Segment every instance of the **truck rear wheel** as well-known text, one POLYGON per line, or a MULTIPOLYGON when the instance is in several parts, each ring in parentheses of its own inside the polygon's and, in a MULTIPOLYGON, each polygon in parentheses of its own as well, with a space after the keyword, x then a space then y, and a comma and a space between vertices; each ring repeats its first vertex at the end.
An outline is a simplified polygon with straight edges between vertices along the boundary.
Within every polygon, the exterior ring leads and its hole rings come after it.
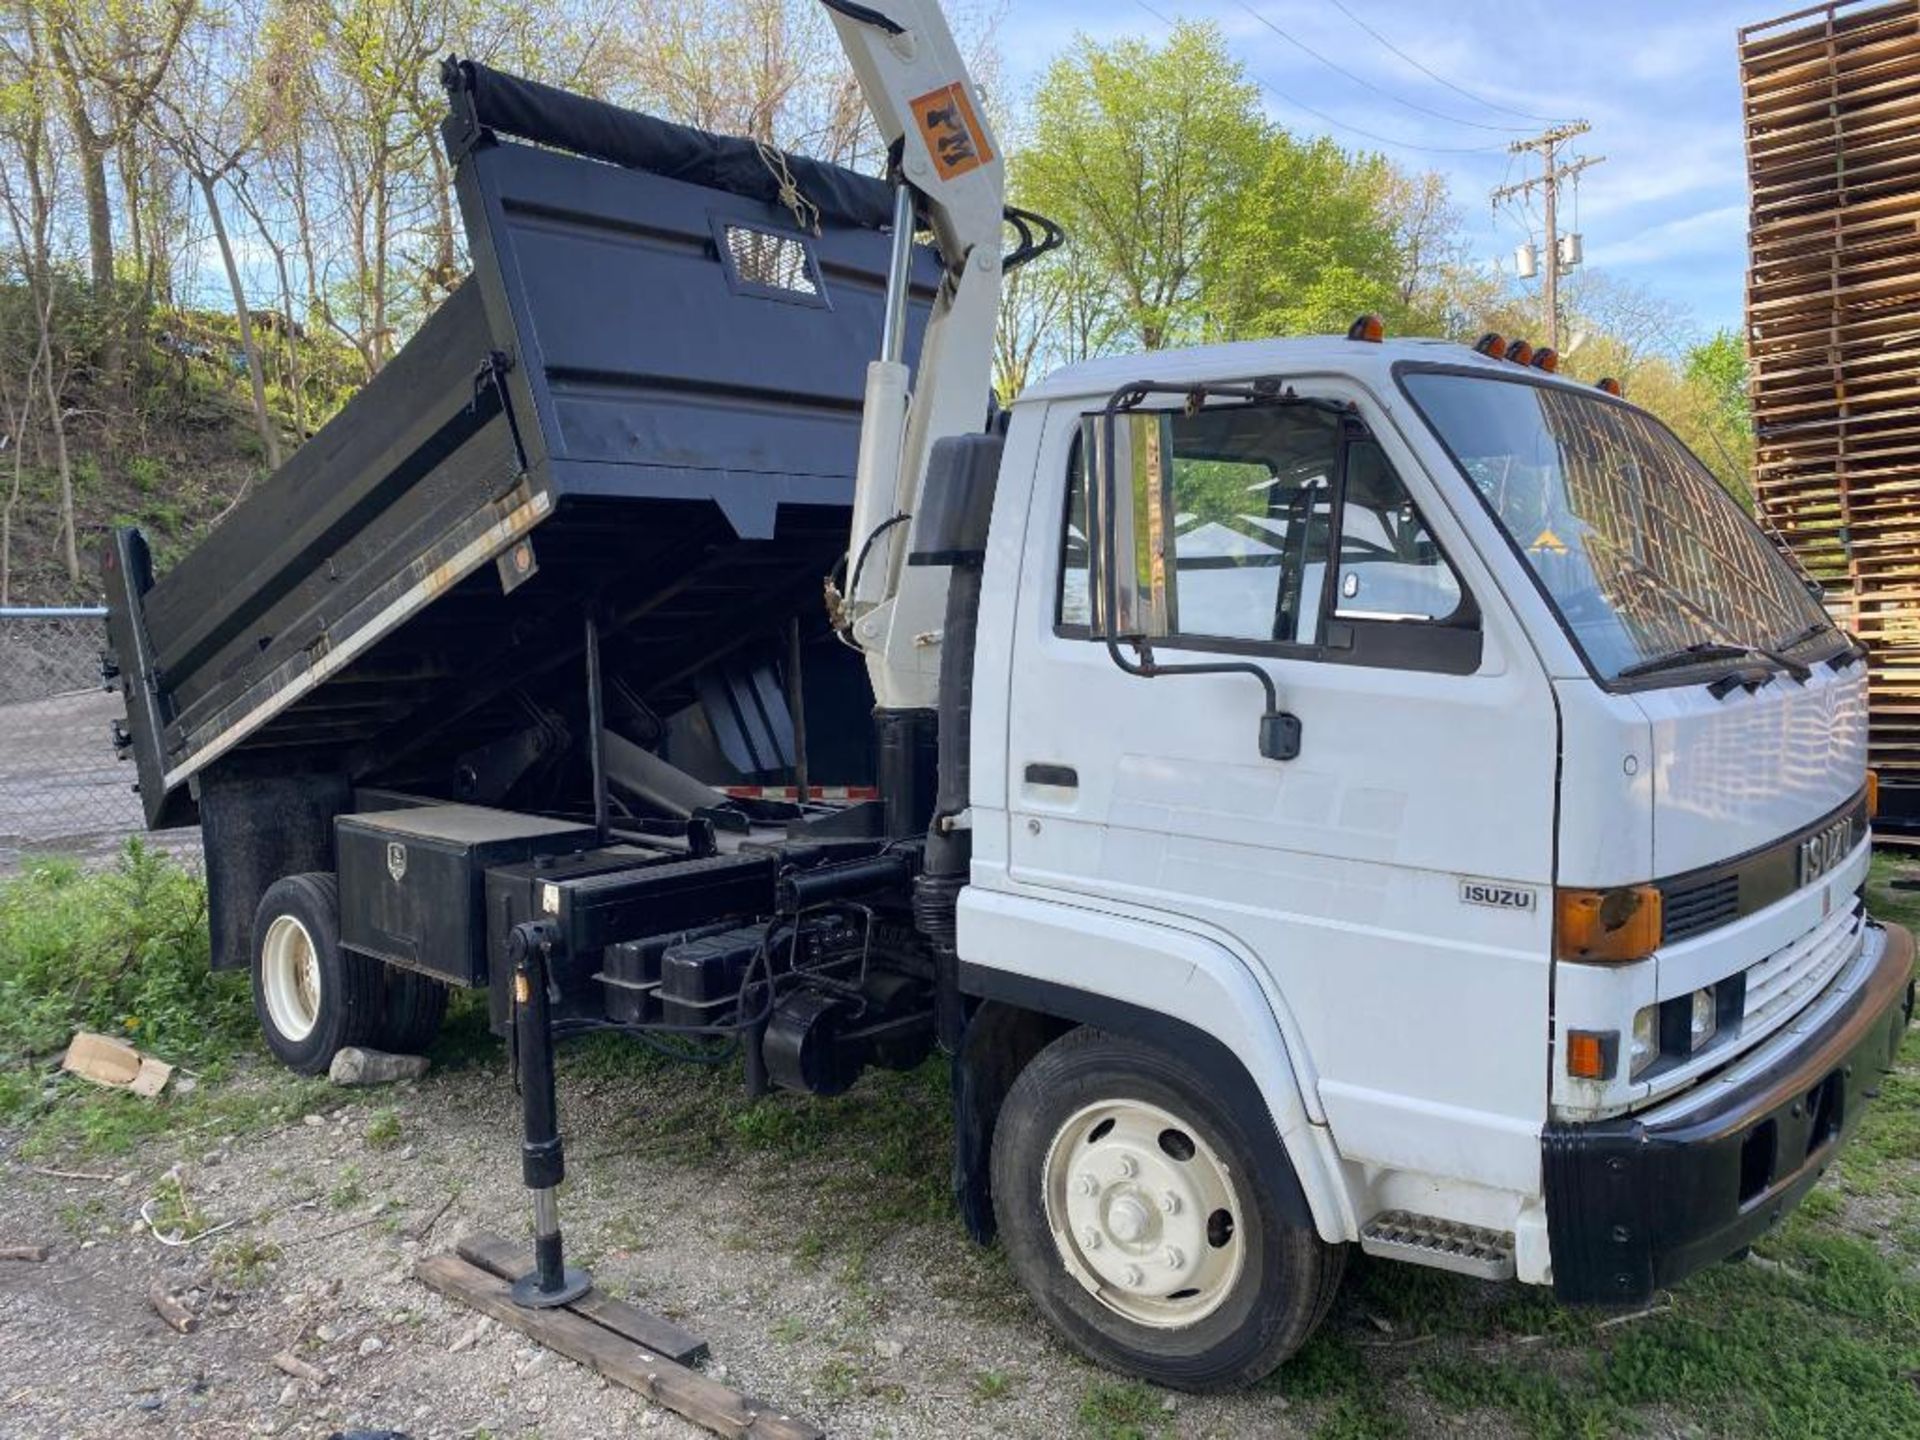
POLYGON ((383 1012, 383 965, 374 959, 341 949, 338 939, 338 883, 331 873, 315 872, 283 877, 267 889, 256 911, 252 943, 252 985, 255 1008, 270 1051, 291 1069, 306 1075, 326 1072, 336 1052, 347 1045, 373 1044, 383 1012))
POLYGON ((1254 1145, 1197 1071, 1177 1056, 1090 1028, 1055 1040, 1020 1073, 1001 1110, 993 1141, 992 1184, 999 1229, 1016 1274, 1042 1313, 1084 1354, 1101 1364, 1177 1389, 1208 1390, 1251 1384, 1301 1347, 1329 1308, 1344 1260, 1343 1249, 1284 1219, 1253 1163, 1254 1145))
POLYGON ((376 1043, 381 1049, 398 1054, 420 1054, 427 1050, 438 1035, 449 1001, 449 991, 446 985, 427 976, 395 967, 385 967, 385 984, 382 1013, 376 1043))

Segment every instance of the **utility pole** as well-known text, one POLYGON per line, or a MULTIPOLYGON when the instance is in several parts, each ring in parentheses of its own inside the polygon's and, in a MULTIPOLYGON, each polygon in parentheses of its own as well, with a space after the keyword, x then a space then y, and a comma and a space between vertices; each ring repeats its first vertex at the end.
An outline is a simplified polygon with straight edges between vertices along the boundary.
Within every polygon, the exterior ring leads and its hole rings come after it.
POLYGON ((1557 156, 1562 145, 1590 131, 1590 125, 1582 120, 1555 126, 1534 137, 1513 142, 1508 147, 1511 154, 1539 153, 1544 164, 1540 175, 1495 189, 1490 196, 1495 206, 1538 190, 1543 192, 1545 242, 1543 285, 1547 322, 1546 345, 1559 349, 1559 278, 1563 268, 1558 225, 1558 192, 1560 184, 1606 158, 1580 156, 1561 163, 1557 156))

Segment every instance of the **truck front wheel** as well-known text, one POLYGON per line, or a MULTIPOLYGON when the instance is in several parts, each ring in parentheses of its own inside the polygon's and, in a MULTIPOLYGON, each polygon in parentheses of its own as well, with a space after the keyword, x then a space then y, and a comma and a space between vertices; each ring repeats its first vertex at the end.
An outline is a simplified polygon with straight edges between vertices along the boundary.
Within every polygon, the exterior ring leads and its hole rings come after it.
POLYGON ((288 1067, 304 1075, 327 1071, 336 1052, 345 1046, 372 1044, 382 1019, 383 966, 376 960, 342 949, 339 943, 337 880, 329 873, 313 872, 284 877, 268 888, 257 908, 253 931, 252 977, 255 1008, 270 1050, 288 1067))
POLYGON ((1249 1384, 1267 1374, 1302 1345, 1328 1309, 1343 1266, 1345 1250, 1284 1219, 1253 1163, 1254 1141, 1212 1097, 1204 1076, 1176 1055, 1096 1030, 1081 1028, 1052 1043, 1021 1072, 1001 1108, 992 1145, 992 1185, 999 1230, 1016 1274, 1042 1313, 1084 1354, 1101 1364, 1174 1388, 1205 1391, 1249 1384))

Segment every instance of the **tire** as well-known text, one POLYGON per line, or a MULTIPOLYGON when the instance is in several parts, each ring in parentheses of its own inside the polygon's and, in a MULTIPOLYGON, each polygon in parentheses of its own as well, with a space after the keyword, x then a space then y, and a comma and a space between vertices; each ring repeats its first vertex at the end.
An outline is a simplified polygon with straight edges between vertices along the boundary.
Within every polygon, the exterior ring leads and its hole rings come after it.
POLYGON ((1258 1381, 1300 1348, 1330 1308, 1344 1267, 1345 1247, 1325 1244, 1312 1230, 1287 1222, 1254 1165, 1255 1141, 1211 1095, 1208 1080, 1176 1055, 1086 1027, 1055 1040, 1021 1072, 999 1112, 991 1156, 993 1198, 1000 1234, 1016 1275, 1040 1311, 1076 1349, 1097 1363, 1165 1386, 1192 1391, 1231 1389, 1258 1381))
POLYGON ((449 990, 446 985, 427 976, 395 967, 384 967, 384 991, 381 1017, 375 1044, 379 1048, 395 1054, 414 1055, 425 1053, 437 1037, 449 1002, 449 990))
POLYGON ((325 1073, 338 1049, 351 1045, 373 1045, 382 1015, 383 967, 378 961, 342 949, 339 943, 337 881, 331 873, 315 872, 284 877, 268 888, 257 908, 253 927, 251 968, 254 1005, 270 1051, 293 1071, 310 1075, 325 1073))

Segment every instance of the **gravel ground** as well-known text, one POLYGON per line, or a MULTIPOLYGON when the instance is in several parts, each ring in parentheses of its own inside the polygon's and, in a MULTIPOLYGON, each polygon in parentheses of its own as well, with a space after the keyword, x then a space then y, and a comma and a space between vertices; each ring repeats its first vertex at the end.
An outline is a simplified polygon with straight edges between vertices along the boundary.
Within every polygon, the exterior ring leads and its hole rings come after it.
MULTIPOLYGON (((524 1235, 525 1195, 517 1184, 517 1107, 502 1065, 493 1057, 366 1101, 313 1090, 309 1114, 260 1134, 169 1136, 114 1162, 70 1162, 109 1180, 49 1177, 0 1149, 0 1244, 46 1243, 55 1251, 45 1265, 0 1262, 0 1436, 265 1435, 324 1436, 345 1427, 394 1428, 415 1437, 697 1435, 677 1418, 445 1300, 411 1279, 410 1262, 473 1229, 524 1235), (160 1244, 139 1217, 143 1199, 173 1203, 172 1166, 207 1225, 242 1222, 180 1250, 160 1244), (176 1335, 147 1306, 156 1279, 200 1312, 198 1333, 176 1335), (271 1357, 290 1348, 331 1376, 318 1391, 273 1369, 271 1357), (446 1205, 422 1241, 409 1237, 446 1205)), ((1305 1433, 1278 1388, 1226 1398, 1165 1397, 1131 1386, 1121 1402, 1148 1415, 1089 1428, 1080 1407, 1111 1380, 1063 1350, 1023 1301, 995 1251, 975 1248, 951 1219, 878 1221, 838 1159, 796 1164, 724 1154, 702 1163, 704 1115, 731 1080, 678 1068, 602 1076, 575 1062, 563 1078, 562 1103, 574 1162, 561 1209, 573 1249, 605 1288, 674 1318, 711 1342, 713 1374, 845 1436, 1288 1435, 1305 1433)), ((241 1087, 281 1085, 262 1061, 241 1087)), ((854 1124, 850 1146, 874 1143, 854 1124)), ((859 1091, 840 1113, 859 1117, 859 1091)))

